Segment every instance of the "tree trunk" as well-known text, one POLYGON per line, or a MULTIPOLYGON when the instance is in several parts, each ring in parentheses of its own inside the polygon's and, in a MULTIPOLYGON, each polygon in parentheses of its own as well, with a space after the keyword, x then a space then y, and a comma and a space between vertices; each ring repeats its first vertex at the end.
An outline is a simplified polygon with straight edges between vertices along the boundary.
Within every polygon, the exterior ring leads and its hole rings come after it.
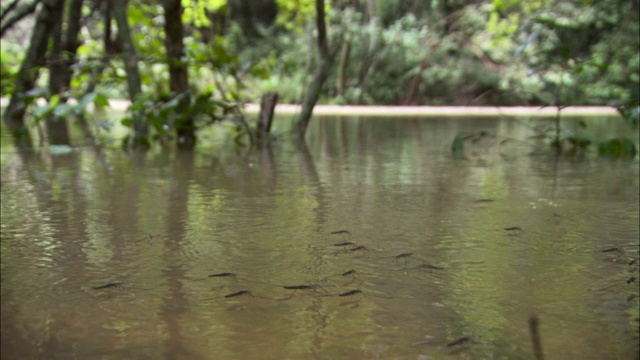
MULTIPOLYGON (((50 95, 60 94, 67 90, 64 81, 64 73, 68 71, 64 51, 63 24, 65 1, 59 1, 52 10, 51 16, 57 20, 51 32, 52 47, 50 51, 49 60, 49 87, 50 95)), ((45 120, 49 144, 56 145, 67 145, 70 143, 68 129, 66 120, 51 113, 45 120)), ((61 96, 60 104, 65 102, 66 98, 61 96)))
POLYGON ((330 59, 321 59, 318 70, 317 70, 311 83, 309 84, 308 89, 302 104, 302 109, 296 124, 296 134, 299 138, 303 138, 313 113, 313 109, 320 95, 321 90, 324 83, 328 77, 331 66, 330 59))
POLYGON ((420 105, 420 93, 419 91, 422 80, 424 70, 426 69, 429 62, 429 57, 425 56, 421 61, 419 66, 419 70, 416 75, 413 76, 410 82, 407 96, 403 102, 403 105, 420 105))
POLYGON ((170 78, 170 88, 173 97, 184 94, 179 103, 177 110, 180 115, 175 123, 178 140, 178 146, 182 148, 193 148, 196 142, 195 125, 193 120, 188 111, 190 104, 188 73, 184 59, 185 55, 183 42, 184 30, 181 17, 183 12, 183 8, 181 4, 181 0, 166 0, 164 3, 165 33, 165 44, 168 61, 170 78))
POLYGON ((65 89, 69 89, 73 72, 71 67, 75 62, 76 51, 80 44, 79 35, 81 27, 82 11, 83 0, 70 0, 70 4, 67 16, 67 25, 63 50, 67 54, 66 63, 66 67, 62 77, 61 82, 65 89))
POLYGON ((26 112, 25 93, 33 88, 36 82, 39 72, 39 68, 43 66, 49 37, 57 20, 52 15, 55 7, 59 0, 46 0, 42 2, 42 7, 38 14, 31 38, 29 47, 16 79, 15 84, 15 88, 8 106, 5 112, 5 120, 8 129, 12 134, 18 146, 23 147, 29 147, 32 145, 30 136, 24 121, 24 116, 26 112))
MULTIPOLYGON (((113 11, 113 15, 117 23, 118 31, 118 41, 124 53, 125 60, 124 62, 127 75, 128 90, 130 99, 133 103, 141 92, 141 78, 138 66, 138 59, 133 41, 132 40, 128 20, 126 4, 125 0, 112 0, 111 10, 113 11)), ((130 145, 135 149, 145 149, 149 147, 148 138, 148 123, 139 114, 133 113, 133 137, 130 145)))
POLYGON ((351 48, 351 40, 346 40, 342 51, 342 55, 339 62, 337 80, 337 95, 342 97, 345 95, 346 85, 346 75, 347 69, 349 65, 349 61, 351 48))
POLYGON ((263 140, 267 139, 268 134, 270 131, 271 125, 273 118, 274 110, 277 103, 278 97, 278 92, 270 92, 263 95, 261 101, 261 107, 258 122, 257 136, 258 140, 263 140))
MULTIPOLYGON (((52 34, 53 40, 53 46, 49 68, 50 70, 49 87, 51 94, 60 94, 62 104, 67 101, 70 84, 73 73, 72 66, 75 62, 75 56, 77 48, 79 44, 78 34, 80 30, 81 13, 83 0, 70 0, 66 21, 66 31, 63 35, 63 19, 64 1, 60 1, 59 16, 61 21, 55 26, 52 34)), ((68 126, 66 120, 52 115, 47 120, 47 130, 50 144, 70 144, 68 126)))
POLYGON ((324 8, 324 0, 316 0, 316 25, 318 33, 318 45, 320 58, 319 65, 313 80, 309 86, 302 105, 302 109, 296 124, 296 134, 298 138, 303 138, 311 118, 314 107, 320 95, 321 89, 329 74, 333 60, 333 54, 330 53, 327 39, 324 8))

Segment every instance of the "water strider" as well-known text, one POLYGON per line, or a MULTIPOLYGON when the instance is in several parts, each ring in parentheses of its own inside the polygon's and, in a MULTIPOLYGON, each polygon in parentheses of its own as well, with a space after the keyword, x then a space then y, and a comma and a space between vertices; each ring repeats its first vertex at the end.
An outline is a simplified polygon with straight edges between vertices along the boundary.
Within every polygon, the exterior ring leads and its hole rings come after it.
POLYGON ((445 268, 430 264, 421 264, 417 266, 416 269, 423 269, 440 270, 445 270, 443 269, 445 268))
POLYGON ((317 287, 313 285, 294 285, 292 286, 283 286, 284 289, 293 290, 306 290, 311 289, 315 290, 317 287))
POLYGON ((121 287, 123 283, 119 282, 111 282, 113 283, 108 283, 100 286, 92 287, 92 289, 97 290, 111 288, 121 287))
POLYGON ((402 253, 400 254, 395 256, 396 261, 398 259, 405 258, 405 260, 408 256, 409 257, 413 255, 413 253, 402 253))
POLYGON ((370 250, 366 247, 362 245, 360 245, 350 249, 350 251, 355 252, 353 251, 358 251, 362 250, 364 251, 368 251, 370 250))
POLYGON ((462 337, 458 339, 457 339, 446 344, 449 347, 451 347, 463 344, 471 340, 471 338, 469 337, 462 337))
POLYGON ((221 272, 223 273, 219 273, 208 275, 208 277, 228 277, 233 276, 233 277, 237 276, 233 273, 227 272, 221 272))
POLYGON ((353 289, 355 290, 349 290, 351 291, 344 292, 338 295, 338 296, 342 297, 351 296, 357 294, 362 294, 362 291, 357 289, 353 289))
POLYGON ((404 265, 406 268, 407 262, 407 258, 413 255, 413 253, 409 253, 411 252, 407 253, 402 253, 398 255, 395 256, 396 263, 398 259, 404 259, 404 265))
POLYGON ((249 294, 247 295, 251 295, 253 298, 253 294, 250 291, 246 290, 240 290, 242 291, 233 292, 235 293, 228 294, 223 297, 228 298, 230 298, 239 296, 249 294))
POLYGON ((335 243, 334 246, 342 247, 351 245, 355 245, 354 243, 346 241, 346 242, 335 243))

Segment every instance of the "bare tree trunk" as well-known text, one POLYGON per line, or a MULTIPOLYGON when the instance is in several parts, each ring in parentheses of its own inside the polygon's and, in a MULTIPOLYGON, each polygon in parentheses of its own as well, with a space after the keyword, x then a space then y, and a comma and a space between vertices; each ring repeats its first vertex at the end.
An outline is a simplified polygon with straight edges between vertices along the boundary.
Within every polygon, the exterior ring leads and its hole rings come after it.
POLYGON ((165 31, 165 45, 168 59, 170 78, 170 89, 174 96, 184 94, 180 101, 178 108, 178 113, 182 114, 175 123, 178 139, 178 146, 182 148, 193 148, 196 142, 195 125, 193 119, 190 115, 188 109, 190 104, 188 74, 186 64, 183 58, 185 56, 183 43, 184 29, 181 18, 183 11, 181 0, 166 0, 164 3, 165 31))
POLYGON ((80 44, 79 35, 81 27, 82 11, 83 0, 70 0, 70 4, 67 16, 67 25, 63 50, 67 54, 66 63, 66 68, 61 79, 61 83, 65 89, 69 89, 71 80, 73 73, 71 67, 75 62, 76 51, 80 44))
MULTIPOLYGON (((50 51, 49 60, 49 87, 50 95, 59 94, 65 91, 64 78, 64 74, 67 70, 67 63, 64 58, 65 57, 64 50, 63 23, 65 0, 57 1, 56 5, 52 10, 52 17, 57 20, 52 30, 51 35, 53 45, 50 51)), ((70 144, 69 135, 66 120, 51 113, 45 121, 49 143, 53 145, 70 144)), ((67 101, 63 97, 60 102, 67 101)))
POLYGON ((324 0, 316 0, 316 25, 318 32, 318 44, 320 59, 318 68, 303 100, 302 109, 296 124, 296 134, 298 138, 303 138, 311 118, 314 107, 319 97, 321 89, 329 74, 333 60, 333 54, 330 53, 327 39, 324 8, 324 0))
POLYGON ((421 61, 419 67, 419 71, 412 78, 409 85, 408 93, 404 101, 403 100, 403 105, 420 105, 420 95, 419 91, 422 80, 422 75, 424 71, 427 67, 429 61, 429 57, 425 56, 421 61))
MULTIPOLYGON (((127 9, 126 0, 112 0, 111 10, 113 11, 113 15, 117 23, 118 31, 118 40, 123 50, 125 59, 124 63, 127 74, 127 80, 130 99, 133 103, 141 92, 141 78, 138 66, 138 59, 132 39, 128 22, 127 9)), ((133 128, 134 134, 130 145, 135 149, 145 149, 149 147, 148 138, 148 125, 145 119, 142 119, 139 114, 132 114, 133 120, 133 128)))
POLYGON ((268 138, 268 134, 270 131, 274 113, 274 110, 278 100, 278 92, 270 92, 263 95, 261 101, 261 107, 259 116, 258 121, 257 132, 257 136, 258 140, 264 140, 268 138))
POLYGON ((346 84, 346 72, 349 65, 349 61, 351 48, 351 41, 346 39, 343 49, 338 68, 337 91, 337 95, 344 96, 345 92, 346 84))
MULTIPOLYGON (((66 31, 63 35, 63 13, 65 1, 60 1, 59 5, 59 14, 54 14, 61 19, 56 25, 52 34, 53 40, 53 46, 50 58, 49 87, 51 94, 60 94, 62 104, 68 100, 68 93, 73 72, 72 66, 75 61, 76 50, 79 44, 78 35, 80 28, 81 13, 83 0, 70 0, 66 21, 66 31)), ((68 126, 67 121, 52 114, 47 120, 46 124, 50 144, 70 144, 68 126)))
POLYGON ((15 84, 15 88, 8 106, 5 112, 5 121, 9 130, 12 134, 18 146, 23 147, 30 147, 32 144, 29 133, 24 121, 24 116, 26 112, 25 93, 33 88, 36 82, 39 72, 39 68, 43 66, 49 38, 56 21, 53 17, 54 9, 59 0, 43 0, 42 7, 38 14, 31 38, 29 47, 16 79, 15 84))

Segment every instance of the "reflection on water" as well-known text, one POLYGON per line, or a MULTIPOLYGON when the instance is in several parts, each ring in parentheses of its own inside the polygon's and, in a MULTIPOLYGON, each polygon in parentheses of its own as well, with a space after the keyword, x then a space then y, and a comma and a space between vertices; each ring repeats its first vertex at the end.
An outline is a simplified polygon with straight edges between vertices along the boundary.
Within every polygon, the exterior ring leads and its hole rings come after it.
POLYGON ((534 358, 527 324, 530 314, 539 316, 543 350, 548 359, 630 359, 637 353, 638 332, 638 162, 530 156, 525 145, 498 145, 501 137, 526 139, 531 129, 503 120, 365 120, 329 118, 316 121, 305 146, 281 141, 271 149, 239 151, 227 145, 201 149, 194 154, 159 153, 135 160, 118 151, 99 152, 84 148, 70 154, 31 156, 4 150, 1 160, 2 182, 1 276, 2 286, 2 358, 135 359, 349 359, 534 358), (465 159, 453 160, 449 143, 461 128, 470 132, 484 130, 494 137, 466 149, 465 159))

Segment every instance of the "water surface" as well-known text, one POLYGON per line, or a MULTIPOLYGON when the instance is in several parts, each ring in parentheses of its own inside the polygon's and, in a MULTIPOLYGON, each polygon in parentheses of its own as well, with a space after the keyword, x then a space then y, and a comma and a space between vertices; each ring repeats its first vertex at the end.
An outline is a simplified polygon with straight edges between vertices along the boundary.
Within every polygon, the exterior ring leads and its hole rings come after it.
MULTIPOLYGON (((4 143, 1 158, 1 231, 2 357, 9 359, 53 358, 71 359, 534 359, 527 322, 532 314, 538 315, 543 349, 547 359, 631 359, 638 351, 638 287, 630 278, 638 276, 639 208, 639 161, 602 159, 592 155, 556 157, 534 146, 532 124, 502 119, 389 119, 325 118, 314 120, 305 145, 290 143, 284 135, 269 149, 236 148, 228 138, 212 132, 194 154, 154 151, 144 158, 130 156, 120 151, 79 146, 69 154, 20 154, 4 143), (490 135, 468 145, 462 158, 453 158, 449 145, 456 134, 483 131, 490 135), (283 288, 302 285, 314 288, 296 290, 283 288), (227 271, 235 276, 213 276, 227 271)), ((604 139, 627 131, 594 118, 592 125, 604 139)))

